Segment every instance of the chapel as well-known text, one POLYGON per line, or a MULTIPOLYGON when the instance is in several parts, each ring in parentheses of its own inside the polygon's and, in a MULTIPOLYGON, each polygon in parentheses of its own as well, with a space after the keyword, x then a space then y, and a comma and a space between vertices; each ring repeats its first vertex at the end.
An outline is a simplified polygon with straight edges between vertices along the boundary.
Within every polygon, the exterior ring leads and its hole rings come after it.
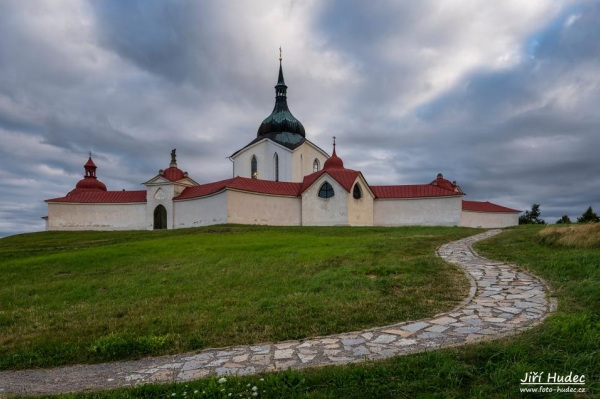
POLYGON ((493 228, 517 225, 520 211, 488 202, 462 200, 465 194, 456 182, 447 180, 440 172, 429 184, 371 186, 360 171, 346 168, 342 159, 337 154, 335 137, 331 155, 310 141, 301 122, 291 113, 287 101, 287 89, 280 55, 278 79, 275 88, 275 104, 272 112, 261 123, 254 138, 230 156, 233 166, 232 178, 214 182, 198 183, 178 166, 176 150, 172 150, 169 166, 144 183, 145 189, 133 191, 111 191, 98 179, 96 166, 91 155, 84 166, 85 175, 65 197, 47 199, 48 215, 44 217, 47 230, 148 230, 186 228, 230 223, 293 226, 393 226, 416 225, 459 226, 493 228))

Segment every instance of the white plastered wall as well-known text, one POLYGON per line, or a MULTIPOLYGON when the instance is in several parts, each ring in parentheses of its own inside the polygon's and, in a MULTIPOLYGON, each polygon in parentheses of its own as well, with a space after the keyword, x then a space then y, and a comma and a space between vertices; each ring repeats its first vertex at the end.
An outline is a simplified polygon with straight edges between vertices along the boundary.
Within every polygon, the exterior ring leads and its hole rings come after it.
POLYGON ((227 223, 227 192, 223 191, 213 195, 186 200, 174 201, 175 228, 184 228, 204 226, 227 223))
POLYGON ((461 219, 461 215, 462 199, 460 195, 453 197, 443 197, 411 199, 375 199, 374 204, 374 225, 379 226, 427 225, 442 226, 459 226, 461 219))
POLYGON ((251 178, 251 162, 252 156, 256 156, 257 160, 257 165, 258 179, 275 181, 275 169, 274 156, 276 152, 279 159, 279 181, 288 182, 292 182, 293 155, 291 150, 270 140, 265 139, 241 151, 232 158, 233 162, 233 177, 237 176, 251 178))
POLYGON ((48 203, 48 230, 144 230, 146 219, 146 203, 120 203, 100 204, 86 203, 82 204, 72 203, 48 203))
POLYGON ((319 162, 319 170, 323 169, 324 163, 329 157, 307 140, 293 151, 293 163, 292 182, 302 182, 304 177, 305 176, 313 173, 313 163, 316 158, 319 162))
POLYGON ((314 226, 348 225, 348 192, 336 181, 325 173, 314 182, 302 195, 302 225, 314 226), (324 199, 317 196, 322 184, 327 181, 332 186, 335 194, 332 198, 324 199))
POLYGON ((173 198, 180 194, 175 194, 176 186, 172 183, 164 183, 166 184, 148 185, 147 188, 146 217, 145 216, 147 230, 154 230, 154 210, 159 204, 164 206, 167 212, 167 229, 174 229, 174 217, 173 198))
POLYGON ((299 197, 276 196, 246 192, 228 189, 227 192, 227 223, 292 226, 296 226, 301 225, 301 210, 302 202, 299 197))
POLYGON ((353 185, 350 193, 347 193, 348 197, 347 201, 348 205, 348 225, 353 226, 373 226, 373 214, 374 210, 373 208, 374 198, 365 181, 359 175, 353 185), (353 195, 353 189, 356 184, 359 185, 362 195, 360 199, 355 199, 353 195))
POLYGON ((461 210, 461 217, 460 226, 466 227, 485 228, 500 228, 518 225, 519 213, 479 212, 461 210))

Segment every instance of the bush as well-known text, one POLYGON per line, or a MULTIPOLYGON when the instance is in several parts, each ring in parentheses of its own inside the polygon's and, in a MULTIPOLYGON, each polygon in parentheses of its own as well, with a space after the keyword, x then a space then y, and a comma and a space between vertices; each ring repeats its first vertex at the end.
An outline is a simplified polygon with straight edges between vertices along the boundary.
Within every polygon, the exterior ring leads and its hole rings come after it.
POLYGON ((596 223, 600 222, 600 218, 598 216, 593 210, 591 206, 581 215, 583 216, 579 217, 578 217, 577 221, 580 223, 596 223))
POLYGON ((541 213, 540 208, 540 204, 533 204, 531 210, 532 211, 525 211, 519 218, 519 224, 546 224, 544 220, 539 218, 541 213))

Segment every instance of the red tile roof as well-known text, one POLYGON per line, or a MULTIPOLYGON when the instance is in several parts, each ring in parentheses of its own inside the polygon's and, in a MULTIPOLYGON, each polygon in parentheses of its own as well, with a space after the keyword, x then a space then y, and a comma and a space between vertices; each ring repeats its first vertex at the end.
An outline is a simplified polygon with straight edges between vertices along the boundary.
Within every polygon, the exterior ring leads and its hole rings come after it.
POLYGON ((468 201, 462 200, 462 209, 467 211, 484 212, 514 213, 521 213, 521 211, 505 207, 489 202, 468 201))
POLYGON ((165 169, 162 175, 162 176, 168 180, 173 181, 177 181, 183 179, 185 176, 183 171, 176 167, 170 167, 166 169, 165 169))
POLYGON ((76 184, 76 188, 72 191, 79 190, 96 190, 107 191, 106 185, 99 180, 95 177, 91 176, 86 176, 76 184))
POLYGON ((51 199, 44 201, 48 203, 55 203, 59 202, 68 203, 131 203, 146 202, 146 190, 134 191, 111 191, 89 190, 74 190, 73 192, 65 197, 51 199))
POLYGON ((463 195, 460 193, 429 184, 423 185, 407 185, 385 186, 369 186, 377 198, 411 198, 434 197, 457 196, 463 195))
POLYGON ((257 193, 266 194, 286 196, 299 196, 302 183, 279 182, 239 177, 240 176, 216 182, 186 188, 175 200, 180 200, 200 197, 216 193, 226 188, 257 193))
POLYGON ((329 175, 336 181, 349 193, 352 188, 352 186, 360 172, 348 169, 332 168, 327 169, 322 169, 321 171, 315 172, 309 175, 305 176, 302 184, 301 193, 307 189, 319 178, 325 173, 329 175))
POLYGON ((432 185, 449 190, 456 191, 460 193, 463 193, 459 186, 455 182, 451 182, 443 177, 443 174, 439 173, 437 176, 437 178, 430 183, 432 185))

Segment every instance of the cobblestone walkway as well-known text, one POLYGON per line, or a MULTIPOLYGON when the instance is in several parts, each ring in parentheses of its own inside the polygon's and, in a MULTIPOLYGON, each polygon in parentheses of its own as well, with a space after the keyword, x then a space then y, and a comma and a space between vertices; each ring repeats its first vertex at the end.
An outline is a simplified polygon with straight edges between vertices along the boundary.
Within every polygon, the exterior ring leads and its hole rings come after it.
POLYGON ((556 306, 555 301, 548 301, 545 284, 534 276, 518 271, 516 266, 488 260, 475 254, 471 247, 474 242, 499 234, 501 230, 493 230, 441 246, 437 254, 446 261, 462 266, 471 280, 470 296, 452 311, 423 320, 406 322, 366 330, 304 340, 205 350, 201 352, 132 361, 91 365, 80 365, 48 370, 28 370, 0 373, 0 393, 52 393, 106 389, 156 382, 187 381, 208 376, 243 375, 269 371, 372 360, 492 339, 517 333, 540 323, 556 306))

